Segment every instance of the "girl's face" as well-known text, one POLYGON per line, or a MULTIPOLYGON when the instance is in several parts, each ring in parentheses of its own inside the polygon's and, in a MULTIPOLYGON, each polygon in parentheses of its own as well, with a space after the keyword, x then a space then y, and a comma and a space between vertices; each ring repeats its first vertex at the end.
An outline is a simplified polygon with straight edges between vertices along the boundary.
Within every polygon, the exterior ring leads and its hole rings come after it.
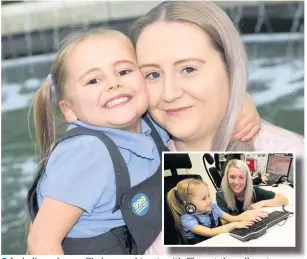
POLYGON ((59 105, 67 121, 71 123, 77 119, 94 126, 100 126, 135 131, 135 125, 139 123, 141 115, 144 114, 148 107, 148 93, 143 76, 138 67, 134 51, 126 40, 117 36, 111 35, 93 35, 83 40, 75 45, 66 60, 65 69, 67 79, 65 87, 65 100, 60 101, 59 105))
POLYGON ((228 76, 223 62, 219 52, 214 49, 210 37, 199 27, 191 23, 175 22, 157 22, 150 25, 143 30, 137 42, 136 48, 138 61, 141 70, 145 78, 147 87, 149 92, 149 110, 151 114, 156 121, 176 138, 187 141, 195 141, 205 136, 211 140, 224 116, 227 106, 229 95, 229 89, 228 76))
POLYGON ((228 173, 228 181, 229 185, 233 192, 235 196, 243 194, 246 186, 247 176, 245 172, 238 168, 233 166, 229 168, 228 173))
POLYGON ((199 184, 194 187, 194 190, 189 201, 195 205, 196 207, 196 211, 199 212, 208 212, 212 210, 212 206, 211 208, 212 203, 212 199, 211 199, 209 190, 206 184, 199 184))

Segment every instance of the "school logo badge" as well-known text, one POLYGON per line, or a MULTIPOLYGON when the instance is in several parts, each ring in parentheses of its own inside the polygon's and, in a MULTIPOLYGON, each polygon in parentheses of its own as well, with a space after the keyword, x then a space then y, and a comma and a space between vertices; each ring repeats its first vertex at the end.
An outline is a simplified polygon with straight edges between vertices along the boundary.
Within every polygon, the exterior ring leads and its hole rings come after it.
POLYGON ((149 199, 146 194, 140 193, 138 193, 133 197, 131 202, 132 204, 132 211, 138 216, 143 216, 148 212, 150 203, 149 200, 149 199))

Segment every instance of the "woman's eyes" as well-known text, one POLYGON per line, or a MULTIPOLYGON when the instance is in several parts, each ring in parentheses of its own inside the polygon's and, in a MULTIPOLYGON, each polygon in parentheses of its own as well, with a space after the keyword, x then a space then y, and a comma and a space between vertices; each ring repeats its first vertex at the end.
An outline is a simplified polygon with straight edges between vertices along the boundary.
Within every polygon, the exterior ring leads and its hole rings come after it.
POLYGON ((160 73, 156 72, 152 72, 148 74, 145 76, 145 78, 150 80, 154 80, 160 77, 160 73))
MULTIPOLYGON (((152 73, 148 73, 145 77, 146 79, 153 80, 160 78, 162 77, 161 73, 157 72, 150 72, 152 73)), ((186 74, 190 74, 198 70, 193 67, 186 67, 180 71, 182 72, 180 73, 186 74)))
POLYGON ((194 72, 198 70, 192 67, 186 67, 181 71, 185 74, 189 74, 194 72))

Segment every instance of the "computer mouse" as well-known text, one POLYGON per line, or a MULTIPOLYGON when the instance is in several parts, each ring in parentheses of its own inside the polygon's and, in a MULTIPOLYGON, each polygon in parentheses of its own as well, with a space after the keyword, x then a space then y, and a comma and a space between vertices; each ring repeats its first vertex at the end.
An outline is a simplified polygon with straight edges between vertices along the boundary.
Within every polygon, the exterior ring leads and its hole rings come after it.
POLYGON ((272 184, 272 187, 278 187, 278 184, 272 184))

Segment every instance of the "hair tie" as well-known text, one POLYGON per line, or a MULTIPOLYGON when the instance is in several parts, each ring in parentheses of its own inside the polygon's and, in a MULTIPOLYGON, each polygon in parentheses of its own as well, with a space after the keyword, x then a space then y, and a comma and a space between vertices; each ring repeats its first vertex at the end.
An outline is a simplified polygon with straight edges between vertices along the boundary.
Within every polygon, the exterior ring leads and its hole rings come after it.
POLYGON ((178 191, 177 186, 175 186, 174 189, 176 192, 178 191))
POLYGON ((52 75, 50 74, 49 73, 45 81, 51 86, 54 86, 53 80, 52 79, 52 75))

